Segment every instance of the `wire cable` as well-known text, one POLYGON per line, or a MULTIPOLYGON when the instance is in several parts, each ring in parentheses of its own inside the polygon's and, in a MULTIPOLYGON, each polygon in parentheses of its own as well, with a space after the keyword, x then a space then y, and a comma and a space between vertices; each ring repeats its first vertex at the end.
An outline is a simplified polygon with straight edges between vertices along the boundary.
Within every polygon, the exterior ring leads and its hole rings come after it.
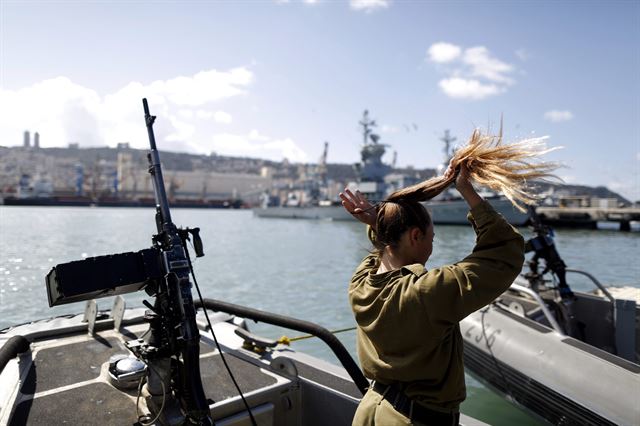
MULTIPOLYGON (((152 426, 160 417, 164 409, 166 398, 166 390, 164 382, 160 380, 161 385, 163 394, 162 399, 162 403, 160 409, 155 417, 149 423, 145 423, 141 420, 144 415, 141 416, 139 410, 139 400, 141 395, 142 389, 142 385, 145 377, 141 377, 140 382, 138 386, 138 392, 136 400, 136 414, 138 418, 138 422, 143 426, 152 426)), ((148 368, 152 370, 159 377, 160 377, 155 369, 148 364, 146 364, 148 368)))
POLYGON ((194 271, 188 248, 183 239, 183 244, 191 274, 193 278, 195 287, 200 301, 202 305, 206 320, 223 363, 231 379, 241 398, 250 417, 251 422, 253 426, 257 426, 257 423, 248 404, 234 376, 225 358, 214 331, 208 315, 207 310, 204 306, 204 302, 194 271))

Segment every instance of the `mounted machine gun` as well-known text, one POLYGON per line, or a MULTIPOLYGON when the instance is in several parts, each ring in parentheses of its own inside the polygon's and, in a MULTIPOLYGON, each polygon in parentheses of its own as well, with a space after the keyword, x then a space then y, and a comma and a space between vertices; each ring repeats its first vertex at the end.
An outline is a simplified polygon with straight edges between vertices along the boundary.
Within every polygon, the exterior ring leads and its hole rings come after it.
POLYGON ((143 289, 156 300, 153 305, 145 301, 148 310, 145 317, 150 326, 145 338, 127 342, 127 346, 146 366, 146 384, 144 392, 153 420, 149 424, 158 421, 162 424, 184 424, 213 425, 209 404, 205 396, 200 375, 199 354, 200 336, 196 322, 196 310, 194 306, 189 275, 191 268, 186 242, 191 235, 197 258, 204 255, 198 228, 178 229, 172 221, 153 129, 155 117, 150 115, 147 100, 143 99, 145 118, 150 144, 150 150, 147 157, 155 195, 157 233, 152 238, 152 247, 141 251, 95 257, 55 266, 46 277, 49 305, 52 306, 137 291, 143 289))

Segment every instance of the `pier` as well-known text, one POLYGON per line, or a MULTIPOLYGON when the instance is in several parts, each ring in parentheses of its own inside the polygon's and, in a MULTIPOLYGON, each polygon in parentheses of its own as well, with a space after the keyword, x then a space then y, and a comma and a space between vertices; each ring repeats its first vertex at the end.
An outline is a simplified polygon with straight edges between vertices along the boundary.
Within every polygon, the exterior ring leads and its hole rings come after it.
POLYGON ((640 221, 640 208, 588 207, 564 207, 537 207, 536 211, 543 223, 555 226, 576 228, 593 229, 597 229, 597 222, 618 222, 621 231, 631 231, 631 221, 640 221))

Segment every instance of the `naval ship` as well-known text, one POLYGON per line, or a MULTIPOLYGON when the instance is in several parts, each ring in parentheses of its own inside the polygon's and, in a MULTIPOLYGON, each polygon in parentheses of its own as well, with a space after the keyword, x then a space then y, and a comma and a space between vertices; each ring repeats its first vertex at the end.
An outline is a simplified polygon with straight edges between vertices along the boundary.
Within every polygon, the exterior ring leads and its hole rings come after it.
MULTIPOLYGON (((388 194, 394 190, 417 183, 415 179, 406 176, 399 180, 399 184, 391 185, 384 180, 392 172, 392 167, 382 161, 387 145, 380 142, 380 136, 373 131, 377 123, 369 118, 369 114, 366 109, 359 124, 362 128, 363 140, 361 151, 361 162, 355 165, 358 178, 356 182, 349 183, 347 187, 353 191, 358 190, 366 196, 369 200, 376 201, 384 200, 388 194)), ((262 206, 253 209, 254 216, 267 218, 346 220, 354 220, 352 216, 345 211, 339 203, 334 203, 329 200, 320 200, 307 204, 302 204, 296 199, 290 199, 280 206, 270 206, 266 197, 262 206)), ((424 203, 430 213, 435 224, 459 225, 467 225, 468 204, 454 191, 450 190, 429 201, 424 203)), ((516 209, 509 200, 497 194, 484 191, 481 195, 485 198, 490 199, 492 206, 508 220, 513 226, 524 226, 529 220, 529 215, 516 209)), ((441 139, 444 143, 444 161, 437 171, 443 172, 451 157, 451 144, 456 140, 447 130, 441 139)), ((326 143, 325 152, 319 166, 326 160, 326 143)))

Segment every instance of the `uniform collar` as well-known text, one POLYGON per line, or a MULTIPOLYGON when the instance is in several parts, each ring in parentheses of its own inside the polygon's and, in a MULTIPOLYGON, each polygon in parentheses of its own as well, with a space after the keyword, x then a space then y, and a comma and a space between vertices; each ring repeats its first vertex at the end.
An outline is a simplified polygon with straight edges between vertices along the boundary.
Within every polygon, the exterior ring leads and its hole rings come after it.
POLYGON ((407 265, 402 267, 401 269, 403 270, 403 275, 407 275, 404 271, 407 271, 417 276, 419 276, 425 272, 426 271, 425 266, 417 263, 415 264, 407 265))

